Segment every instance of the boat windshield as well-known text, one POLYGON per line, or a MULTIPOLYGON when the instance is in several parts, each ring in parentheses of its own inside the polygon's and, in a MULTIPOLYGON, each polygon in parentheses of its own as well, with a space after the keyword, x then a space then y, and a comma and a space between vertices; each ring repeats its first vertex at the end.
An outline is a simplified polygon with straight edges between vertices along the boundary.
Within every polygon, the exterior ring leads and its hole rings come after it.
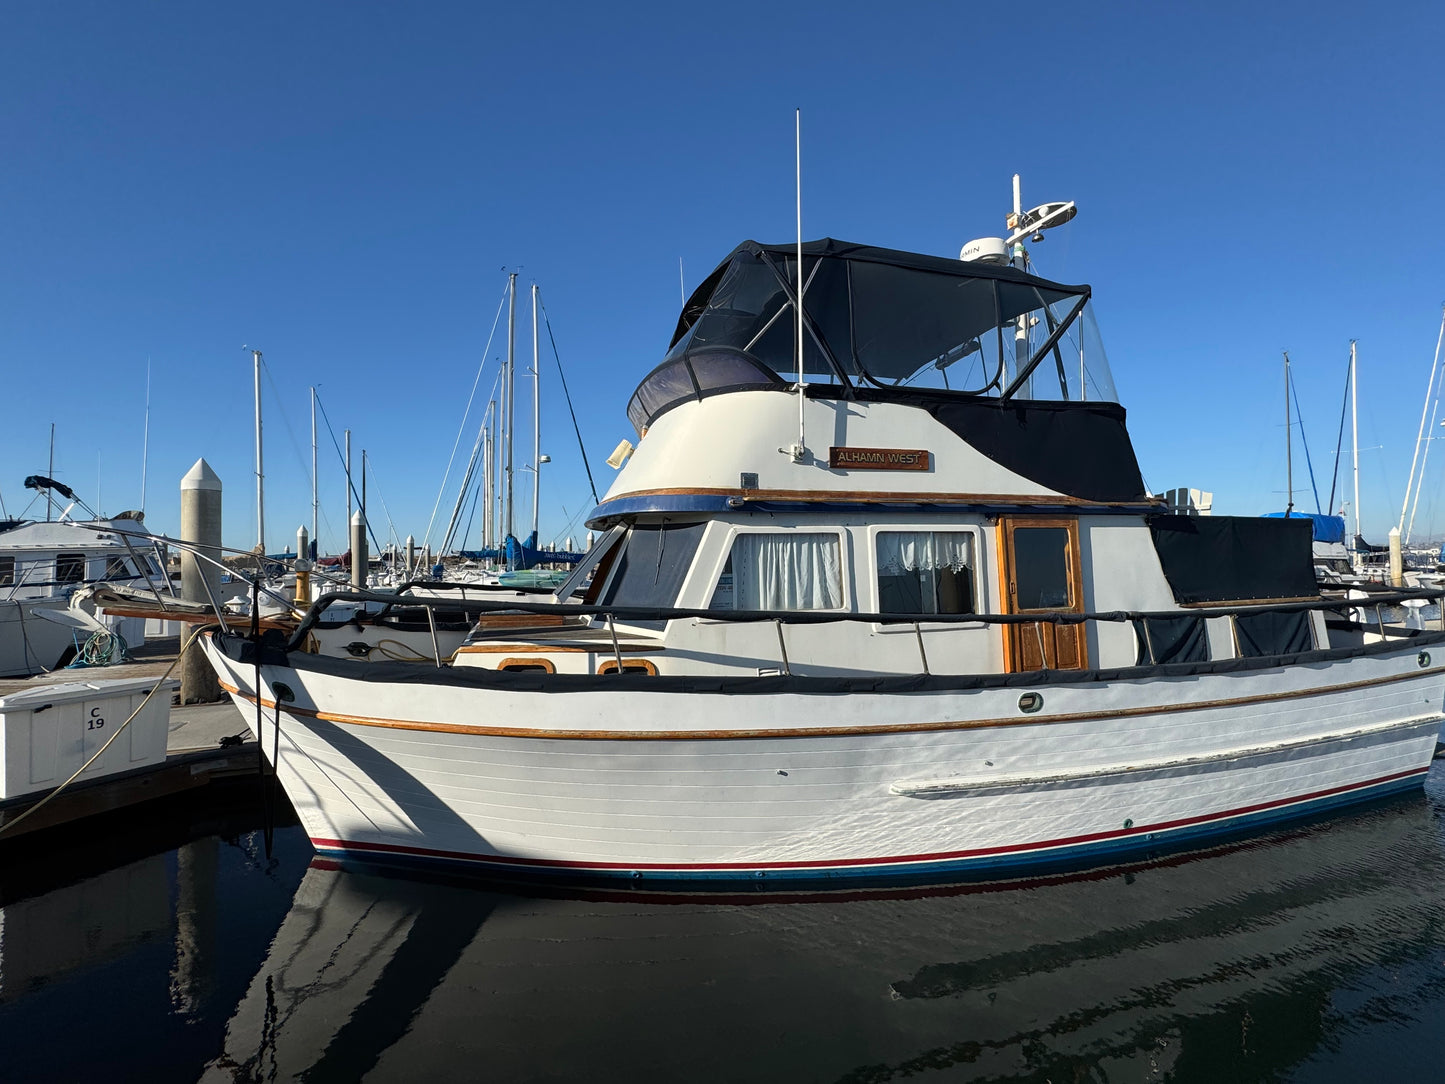
MULTIPOLYGON (((824 240, 803 246, 803 371, 806 382, 892 388, 926 388, 971 395, 1061 401, 1116 400, 1112 379, 1090 308, 1088 286, 1064 286, 1007 267, 970 263, 824 240)), ((790 386, 797 379, 796 248, 744 243, 698 289, 686 305, 667 357, 639 386, 629 405, 629 416, 640 433, 661 412, 680 402, 727 391, 790 386)))

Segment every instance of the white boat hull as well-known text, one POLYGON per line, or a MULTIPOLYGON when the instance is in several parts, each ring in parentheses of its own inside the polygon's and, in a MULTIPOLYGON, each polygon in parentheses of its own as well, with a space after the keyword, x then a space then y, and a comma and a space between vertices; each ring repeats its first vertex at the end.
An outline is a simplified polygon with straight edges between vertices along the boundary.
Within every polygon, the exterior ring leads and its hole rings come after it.
MULTIPOLYGON (((1420 785, 1433 757, 1441 719, 1442 669, 1413 647, 1319 664, 1128 680, 1038 681, 942 691, 720 693, 616 689, 544 692, 427 681, 425 669, 403 682, 367 681, 322 670, 263 665, 264 748, 279 751, 279 777, 318 851, 484 863, 519 871, 656 879, 902 876, 1091 862, 1286 819, 1420 785), (1037 714, 1023 714, 1018 701, 1031 692, 1044 697, 1037 714), (365 720, 339 710, 359 702, 369 705, 365 720)), ((223 682, 251 713, 254 668, 225 656, 207 641, 223 682)))
POLYGON ((44 612, 65 614, 66 606, 65 599, 0 599, 0 677, 14 677, 30 675, 55 668, 74 642, 70 627, 41 617, 44 612))

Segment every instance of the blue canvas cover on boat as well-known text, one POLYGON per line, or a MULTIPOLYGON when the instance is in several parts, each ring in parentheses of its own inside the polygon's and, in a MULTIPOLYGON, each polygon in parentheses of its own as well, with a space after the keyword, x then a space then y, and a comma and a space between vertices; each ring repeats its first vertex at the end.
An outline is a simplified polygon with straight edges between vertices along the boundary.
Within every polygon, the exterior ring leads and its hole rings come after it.
POLYGON ((1277 518, 1306 519, 1312 521, 1313 541, 1324 543, 1343 543, 1345 539, 1345 522, 1343 517, 1339 516, 1306 513, 1292 511, 1287 514, 1283 512, 1266 513, 1262 518, 1277 518))

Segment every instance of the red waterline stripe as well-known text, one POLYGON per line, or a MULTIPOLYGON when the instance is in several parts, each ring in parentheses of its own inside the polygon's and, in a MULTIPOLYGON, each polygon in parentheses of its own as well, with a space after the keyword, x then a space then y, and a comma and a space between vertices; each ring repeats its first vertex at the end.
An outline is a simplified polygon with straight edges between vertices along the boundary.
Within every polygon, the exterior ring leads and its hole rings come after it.
POLYGON ((1429 765, 1423 768, 1406 770, 1363 782, 1344 785, 1300 796, 1270 801, 1223 812, 1169 821, 1147 826, 1101 832, 1021 846, 1004 846, 962 851, 939 852, 915 856, 787 862, 747 862, 710 864, 581 862, 492 855, 370 842, 351 842, 333 839, 311 839, 314 847, 338 850, 407 854, 446 859, 530 867, 588 870, 614 870, 709 871, 771 869, 815 869, 910 864, 1011 854, 1022 854, 1152 833, 1232 818, 1290 805, 1301 804, 1410 777, 1428 775, 1429 765))

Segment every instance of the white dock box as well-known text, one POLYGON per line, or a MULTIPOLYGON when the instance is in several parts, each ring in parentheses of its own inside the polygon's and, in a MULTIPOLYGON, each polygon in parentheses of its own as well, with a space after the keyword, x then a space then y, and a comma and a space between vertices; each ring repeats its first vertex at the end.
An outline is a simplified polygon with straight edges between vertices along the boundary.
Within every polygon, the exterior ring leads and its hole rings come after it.
MULTIPOLYGON (((43 685, 0 697, 0 762, 3 766, 0 800, 51 789, 67 779, 105 744, 157 684, 152 678, 125 678, 43 685)), ((170 678, 133 720, 117 741, 78 779, 77 783, 165 761, 171 700, 180 682, 170 678)))

